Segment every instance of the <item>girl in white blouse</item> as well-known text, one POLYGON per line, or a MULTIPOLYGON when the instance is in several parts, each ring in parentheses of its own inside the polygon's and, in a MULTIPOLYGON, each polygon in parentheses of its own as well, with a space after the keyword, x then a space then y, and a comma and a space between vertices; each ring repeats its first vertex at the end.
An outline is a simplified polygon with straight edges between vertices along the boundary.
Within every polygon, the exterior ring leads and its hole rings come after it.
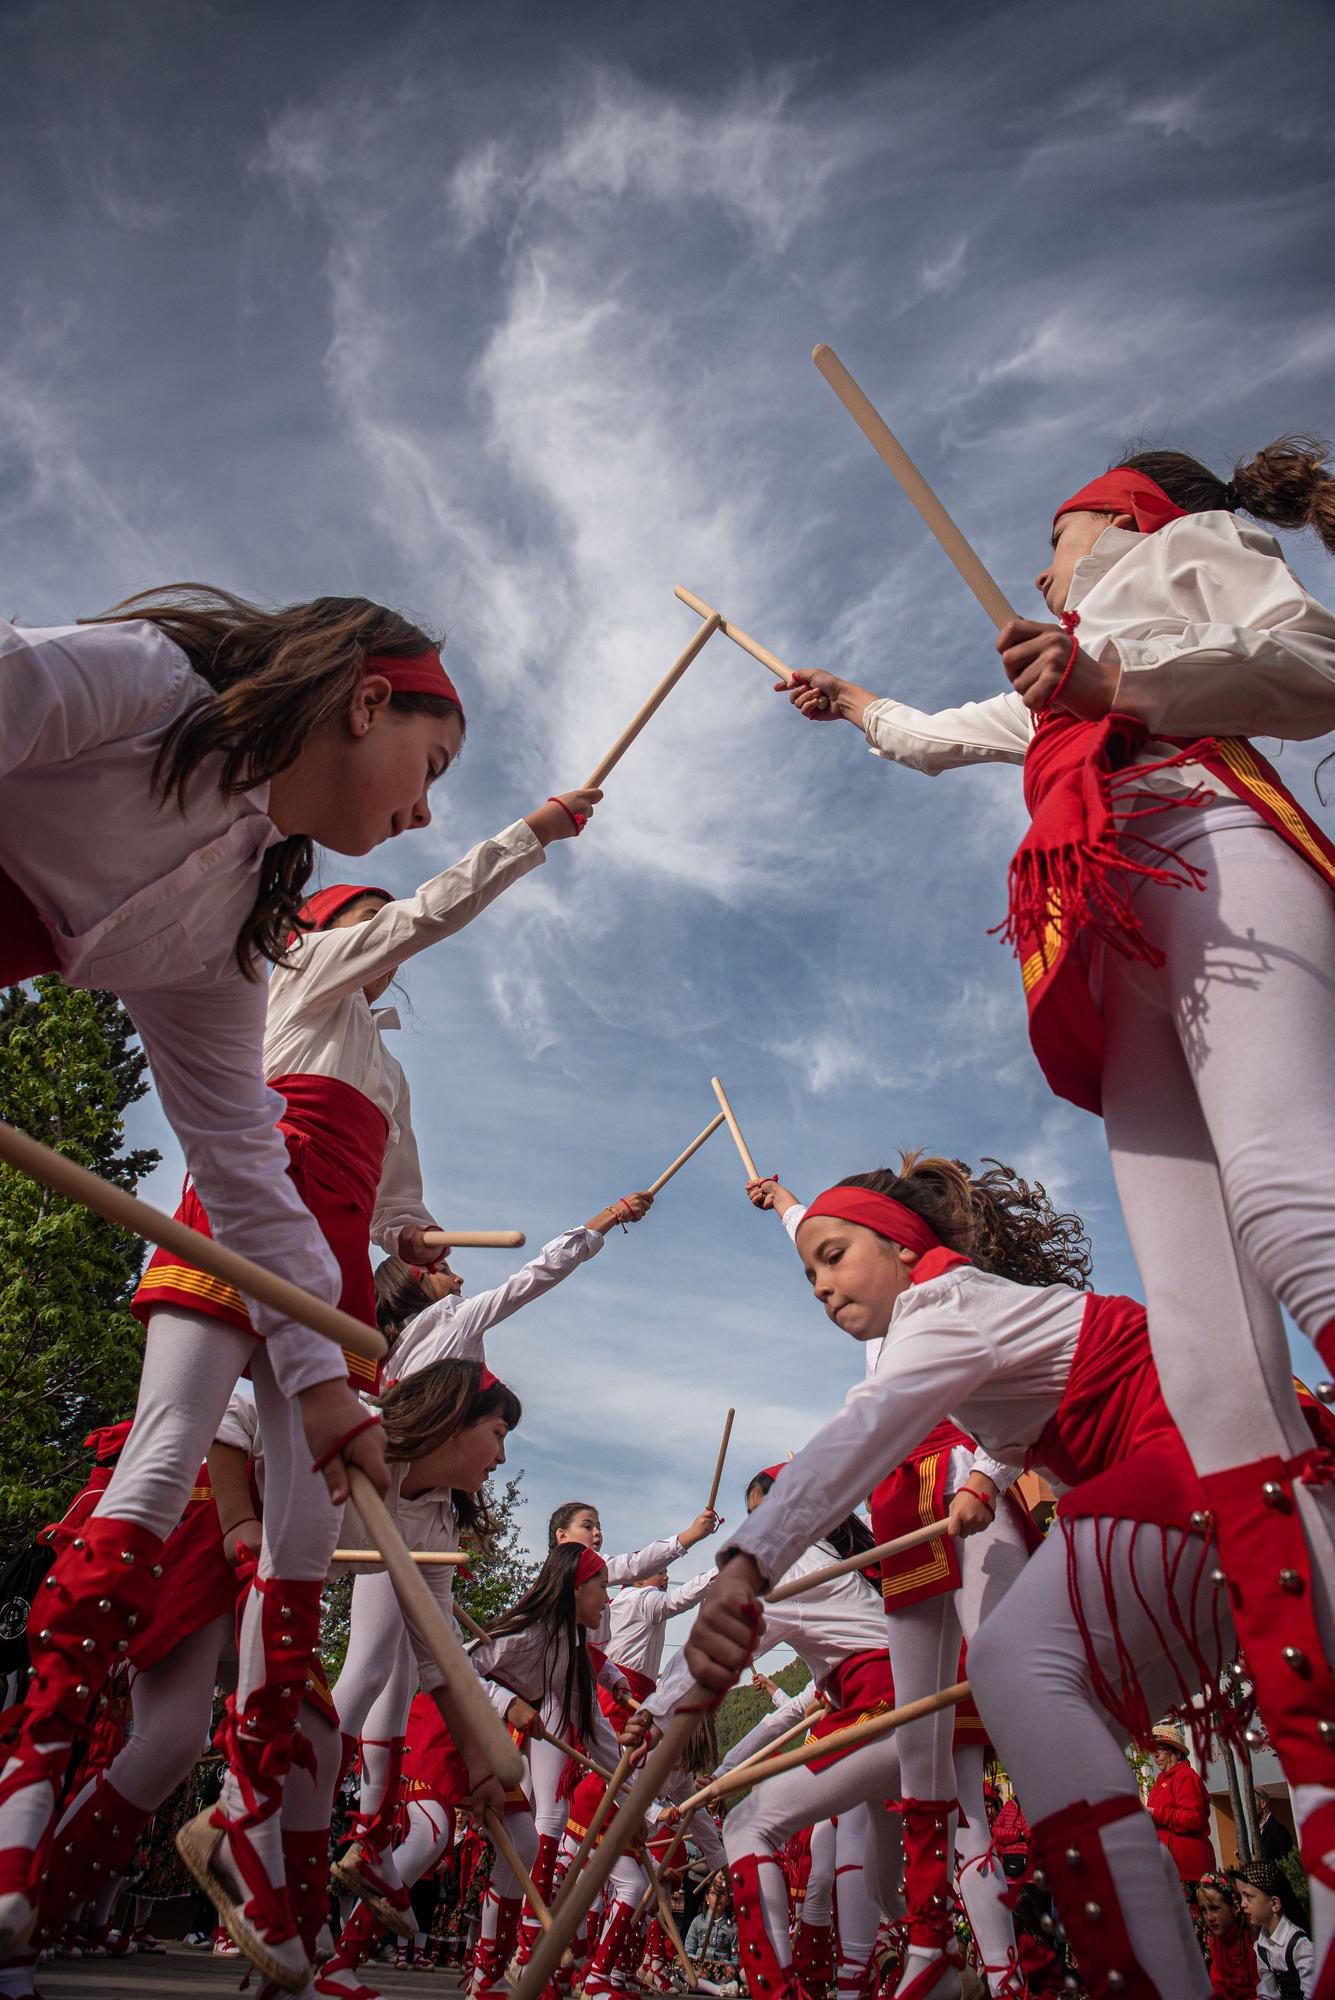
POLYGON ((1238 514, 1291 529, 1312 527, 1335 552, 1335 483, 1320 441, 1288 437, 1237 466, 1227 482, 1178 451, 1134 454, 1057 509, 1050 557, 1035 582, 1056 622, 1011 621, 997 641, 1012 691, 932 715, 821 673, 799 675, 794 704, 815 721, 839 716, 861 729, 874 754, 931 774, 976 762, 1022 763, 1033 825, 1012 865, 1009 931, 1020 957, 1034 1049, 1054 1090, 1103 1117, 1129 1235, 1146 1290, 1151 1338, 1166 1398, 1204 1482, 1238 1624, 1271 1740, 1298 1795, 1304 1863, 1314 1878, 1314 1931, 1323 1954, 1335 1933, 1335 1727, 1335 1626, 1335 1488, 1312 1477, 1312 1443, 1295 1400, 1282 1305, 1335 1371, 1335 1182, 1329 1156, 1335 1097, 1335 848, 1246 737, 1312 740, 1335 726, 1335 616, 1303 587, 1272 538, 1238 514))

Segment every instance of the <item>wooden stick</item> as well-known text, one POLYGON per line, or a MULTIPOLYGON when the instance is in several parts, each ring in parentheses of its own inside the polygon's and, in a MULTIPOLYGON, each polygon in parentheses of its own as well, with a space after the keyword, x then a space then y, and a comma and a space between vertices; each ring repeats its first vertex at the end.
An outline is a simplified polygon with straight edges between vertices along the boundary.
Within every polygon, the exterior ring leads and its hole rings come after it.
MULTIPOLYGON (((464 1551, 406 1551, 412 1561, 419 1566, 466 1566, 470 1559, 464 1551)), ((339 1563, 382 1563, 385 1559, 377 1549, 335 1549, 331 1561, 339 1563)))
POLYGON ((454 1713, 447 1719, 461 1754, 487 1767, 507 1788, 520 1784, 524 1768, 522 1755, 486 1696, 453 1626, 445 1618, 405 1547, 397 1527, 370 1479, 355 1464, 347 1467, 350 1496, 360 1518, 376 1539, 407 1623, 430 1652, 444 1678, 444 1686, 436 1691, 454 1713))
POLYGON ((443 1228, 424 1230, 422 1239, 429 1247, 450 1249, 457 1248, 507 1248, 522 1247, 526 1242, 525 1232, 516 1229, 482 1230, 451 1230, 443 1228))
POLYGON ((761 1178, 720 1080, 716 1075, 711 1078, 711 1084, 747 1173, 748 1181, 755 1181, 761 1178))
POLYGON ((246 1257, 93 1174, 9 1124, 0 1122, 0 1160, 100 1215, 113 1224, 162 1247, 188 1263, 267 1304, 287 1318, 317 1331, 350 1353, 373 1361, 385 1355, 388 1346, 377 1330, 258 1265, 246 1257))
POLYGON ((503 1816, 489 1808, 483 1815, 485 1824, 502 1857, 511 1868, 525 1897, 534 1911, 543 1929, 550 1930, 552 1926, 552 1915, 537 1889, 504 1828, 503 1816))
MULTIPOLYGON (((559 1917, 567 1900, 612 1808, 617 1794, 629 1773, 634 1752, 633 1748, 623 1751, 566 1873, 554 1903, 554 1915, 559 1917)), ((577 1924, 571 1930, 570 1936, 574 1935, 577 1924)))
POLYGON ((713 1514, 719 1490, 735 1415, 735 1409, 730 1407, 727 1411, 713 1478, 705 1511, 713 1514))
POLYGON ((650 1185, 647 1192, 654 1196, 673 1177, 725 1121, 724 1114, 720 1111, 659 1177, 650 1185))
POLYGON ((727 1795, 839 1751, 862 1747, 894 1732, 896 1728, 959 1703, 970 1694, 970 1683, 966 1680, 881 1715, 851 1725, 825 1737, 754 1764, 739 1766, 712 1783, 705 1804, 727 1795))
POLYGON ((812 351, 814 363, 881 458, 993 623, 999 627, 1017 614, 960 529, 865 394, 831 348, 822 342, 812 351))
POLYGON ((536 1720, 529 1725, 528 1735, 537 1737, 560 1750, 567 1756, 587 1770, 603 1779, 604 1783, 611 1783, 613 1775, 580 1749, 545 1728, 540 1721, 536 1720))
MULTIPOLYGON (((688 1835, 689 1828, 695 1817, 695 1812, 684 1807, 680 1809, 687 1816, 680 1820, 670 1844, 665 1851, 660 1873, 672 1866, 688 1835)), ((649 1905, 654 1899, 654 1887, 650 1881, 636 1908, 633 1921, 637 1925, 646 1913, 649 1905)))
POLYGON ((460 1605, 456 1601, 453 1605, 455 1617, 461 1624, 471 1631, 476 1638, 484 1642, 489 1642, 491 1634, 460 1605))
POLYGON ((693 1964, 686 1952, 685 1946, 671 1909, 669 1895, 646 1844, 640 1858, 653 1895, 658 1905, 660 1918, 672 1944, 675 1954, 691 1991, 699 1991, 699 1985, 693 1964))
POLYGON ((586 780, 586 788, 599 787, 689 667, 722 622, 718 614, 714 612, 700 627, 664 677, 586 780))
POLYGON ((513 2000, 535 2000, 556 1969, 567 1946, 634 1835, 670 1773, 681 1758, 698 1724, 700 1713, 711 1705, 713 1695, 694 1684, 685 1697, 684 1706, 670 1719, 658 1744, 645 1762, 634 1785, 588 1866, 576 1879, 573 1868, 553 1916, 553 1928, 537 1940, 536 1947, 513 1992, 513 2000))
POLYGON ((777 1586, 766 1594, 766 1601, 777 1603, 805 1593, 825 1582, 876 1563, 947 1534, 949 1524, 945 1518, 919 1528, 888 1542, 801 1575, 777 1586))
POLYGON ((674 595, 703 618, 719 617, 719 630, 741 649, 759 662, 788 685, 792 684, 793 670, 775 654, 726 618, 722 617, 700 598, 681 586, 676 586, 674 595))

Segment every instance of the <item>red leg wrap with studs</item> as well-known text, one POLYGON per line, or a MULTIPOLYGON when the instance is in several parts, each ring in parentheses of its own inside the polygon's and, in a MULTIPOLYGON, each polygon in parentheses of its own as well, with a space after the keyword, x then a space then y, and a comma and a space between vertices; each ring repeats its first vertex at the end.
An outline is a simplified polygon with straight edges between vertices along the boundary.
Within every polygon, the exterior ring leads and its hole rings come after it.
POLYGON ((293 1831, 285 1828, 282 1835, 285 1878, 299 1937, 310 1961, 314 1965, 317 1940, 329 1917, 329 1839, 327 1831, 293 1831))
POLYGON ((42 1889, 41 1941, 50 1942, 58 1936, 73 1906, 92 1897, 129 1867, 141 1833, 153 1818, 153 1809, 143 1809, 127 1801, 101 1773, 89 1793, 71 1817, 60 1825, 53 1841, 50 1864, 42 1889))
MULTIPOLYGON (((161 1568, 162 1538, 131 1522, 93 1515, 60 1554, 37 1591, 28 1622, 28 1640, 33 1673, 25 1699, 21 1733, 3 1761, 15 1765, 0 1782, 0 1805, 35 1784, 48 1783, 57 1796, 66 1776, 72 1745, 85 1739, 97 1716, 97 1703, 110 1672, 151 1620, 161 1568)), ((36 1903, 48 1860, 55 1821, 54 1811, 46 1835, 35 1849, 0 1849, 0 1892, 17 1891, 36 1903)))
POLYGON ((1092 1805, 1082 1799, 1031 1826, 1035 1885, 1052 1893, 1062 1928, 1077 1960, 1087 2000, 1173 2000, 1150 1978, 1134 1955, 1117 1890, 1100 1837, 1103 1828, 1144 1811, 1138 1799, 1122 1797, 1092 1805))
POLYGON ((760 1866, 773 1865, 784 1879, 780 1857, 763 1853, 744 1856, 730 1865, 729 1876, 732 1888, 741 1970, 752 2000, 798 2000, 791 1966, 781 1962, 766 1925, 759 1873, 760 1866))
MULTIPOLYGON (((1232 1612, 1265 1727, 1290 1785, 1307 1784, 1335 1787, 1335 1680, 1318 1630, 1312 1602, 1310 1554, 1293 1493, 1296 1482, 1325 1483, 1331 1472, 1327 1455, 1314 1449, 1288 1461, 1273 1457, 1204 1477, 1202 1483, 1212 1515, 1232 1612)), ((1303 1853, 1304 1864, 1310 1871, 1317 1857, 1303 1853)))
POLYGON ((824 2000, 835 1971, 834 1932, 832 1924, 816 1924, 803 1919, 794 1938, 791 1968, 800 2000, 824 2000))
POLYGON ((231 1859, 250 1893, 244 1914, 266 1940, 276 1944, 297 1936, 297 1924, 286 1886, 273 1884, 247 1832, 280 1810, 284 1783, 295 1760, 314 1770, 314 1755, 308 1740, 294 1727, 319 1639, 321 1584, 317 1581, 255 1577, 254 1585, 261 1602, 262 1679, 248 1690, 242 1710, 233 1695, 217 1738, 242 1796, 243 1810, 232 1818, 220 1802, 210 1816, 210 1824, 227 1832, 231 1859))

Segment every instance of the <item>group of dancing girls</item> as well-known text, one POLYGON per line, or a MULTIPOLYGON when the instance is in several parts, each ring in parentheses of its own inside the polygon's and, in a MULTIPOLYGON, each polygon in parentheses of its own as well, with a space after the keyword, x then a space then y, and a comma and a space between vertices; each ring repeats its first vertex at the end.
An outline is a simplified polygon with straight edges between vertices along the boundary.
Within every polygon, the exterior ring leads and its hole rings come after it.
MULTIPOLYGON (((1194 1996, 1209 1980, 1120 1746, 1218 1680, 1237 1639, 1292 1792, 1313 1906, 1318 1995, 1335 1995, 1335 1495, 1293 1391, 1280 1307, 1335 1361, 1335 1199, 1323 1145, 1335 1106, 1335 850, 1242 732, 1312 739, 1335 717, 1335 622, 1243 515, 1335 540, 1335 484, 1316 445, 1285 439, 1220 479, 1176 452, 1132 456, 1059 507, 1040 587, 1056 622, 1011 621, 997 641, 1011 692, 931 716, 822 673, 799 674, 790 698, 808 720, 850 720, 878 755, 932 773, 977 760, 1021 763, 1032 824, 1011 866, 1008 932, 1019 953, 1035 1054, 1055 1091, 1101 1116, 1148 1305, 1090 1294, 1079 1225, 1010 1176, 912 1156, 799 1204, 769 1181, 752 1198, 782 1208, 815 1295, 842 1331, 878 1347, 871 1373, 755 1506, 706 1589, 684 1666, 721 1692, 753 1650, 759 1596, 884 1486, 927 1464, 952 1516, 942 1589, 882 1587, 888 1626, 860 1601, 807 1607, 801 1644, 839 1712, 950 1680, 963 1642, 981 1719, 1012 1777, 1088 1993, 1194 1996), (1058 1532, 1038 1549, 1003 1487, 1028 1462, 1062 1486, 1058 1532)), ((142 1820, 196 1725, 228 1613, 217 1549, 190 1542, 192 1498, 216 1478, 246 1580, 220 1802, 182 1832, 182 1853, 245 1951, 282 1991, 310 1989, 327 1813, 351 1721, 386 1755, 364 1767, 366 1831, 346 1869, 369 1900, 402 1921, 405 1886, 381 1814, 414 1680, 435 1686, 372 1577, 334 1706, 318 1674, 319 1603, 356 1465, 388 1496, 410 1544, 453 1547, 521 1409, 486 1367, 448 1275, 413 1280, 433 1262, 405 1083, 374 1007, 404 959, 460 928, 588 820, 597 790, 554 796, 406 900, 357 884, 302 902, 316 842, 352 856, 429 821, 428 792, 462 747, 464 711, 428 634, 366 599, 328 599, 268 613, 217 590, 153 592, 87 624, 0 634, 0 979, 50 972, 123 997, 188 1165, 184 1219, 371 1323, 373 1239, 443 1324, 421 1330, 377 1416, 356 1395, 382 1386, 323 1339, 159 1252, 135 1302, 147 1330, 139 1406, 109 1481, 61 1549, 33 1607, 31 1687, 0 1776, 0 1941, 9 1993, 26 1994, 61 1822, 142 1820), (66 1800, 63 1777, 125 1655, 174 1690, 136 1757, 66 1800), (192 1561, 211 1581, 182 1615, 165 1573, 192 1561), (392 1632, 393 1691, 364 1664, 392 1632), (247 1432, 234 1387, 249 1372, 258 1434, 247 1432)), ((976 1828, 976 1791, 945 1724, 926 1720, 885 1751, 810 1769, 730 1816, 728 1839, 748 1978, 782 1994, 793 1977, 765 1863, 786 1827, 830 1816, 857 1763, 883 1908, 892 1899, 882 1783, 893 1761, 902 1798, 909 1947, 897 2000, 949 2000, 960 1974, 939 1898, 957 1818, 976 1828)), ((605 1574, 560 1548, 479 1663, 521 1732, 550 1715, 608 1755, 584 1678, 605 1574)), ((580 1260, 553 1245, 521 1277, 519 1304, 580 1260)), ((1020 1991, 1013 1954, 983 1945, 994 1991, 1020 1991)), ((532 1854, 560 1820, 535 1772, 532 1854)), ((494 1776, 463 1772, 478 1813, 507 1807, 494 1776)), ((490 1979, 508 1923, 501 1871, 490 1979)))

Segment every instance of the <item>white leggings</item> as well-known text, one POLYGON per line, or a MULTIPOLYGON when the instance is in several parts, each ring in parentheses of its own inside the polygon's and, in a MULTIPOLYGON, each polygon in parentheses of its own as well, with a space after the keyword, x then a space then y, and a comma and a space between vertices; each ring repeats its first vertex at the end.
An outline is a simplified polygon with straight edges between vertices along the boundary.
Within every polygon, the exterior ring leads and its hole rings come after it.
MULTIPOLYGON (((1310 1338, 1335 1316, 1335 1182, 1330 1153, 1335 1107, 1335 896, 1273 830, 1237 806, 1181 815, 1181 851, 1208 874, 1204 891, 1145 886, 1135 900, 1147 936, 1166 956, 1157 970, 1100 948, 1092 970, 1105 1021, 1103 1114, 1119 1196, 1147 1299, 1151 1344, 1165 1395, 1198 1471, 1207 1474, 1275 1454, 1290 1458, 1312 1443, 1295 1397, 1281 1302, 1310 1338)), ((1297 1497, 1318 1573, 1317 1609, 1329 1647, 1335 1644, 1335 1489, 1298 1487, 1297 1497)))
POLYGON ((960 1808, 955 1839, 959 1892, 993 1994, 1014 1990, 1007 1982, 1007 1969, 1016 1959, 1016 1941, 1013 1920, 1005 1899, 1010 1887, 993 1849, 984 1793, 986 1749, 982 1743, 958 1744, 954 1750, 955 1792, 960 1808))
POLYGON ((194 1766, 207 1748, 219 1659, 233 1623, 230 1614, 222 1614, 176 1645, 159 1663, 136 1676, 131 1691, 133 1725, 130 1735, 107 1770, 107 1778, 121 1796, 144 1811, 156 1810, 194 1766))
MULTIPOLYGON (((1059 1523, 970 1643, 970 1679, 992 1741, 1032 1825, 1076 1803, 1139 1798, 1135 1776, 1124 1752, 1126 1733, 1098 1702, 1068 1587, 1065 1530, 1059 1523)), ((1101 1535, 1116 1604, 1121 1647, 1134 1666, 1152 1716, 1179 1702, 1181 1683, 1196 1679, 1187 1645, 1165 1637, 1174 1631, 1160 1532, 1128 1522, 1075 1522, 1076 1580, 1096 1659, 1113 1686, 1118 1682, 1118 1653, 1099 1572, 1098 1539, 1101 1535)), ((1134 1954, 1167 2000, 1208 2000, 1210 1984, 1173 1867, 1147 1814, 1139 1812, 1103 1828, 1101 1837, 1134 1954)), ((1177 1615, 1194 1633, 1200 1652, 1213 1667, 1232 1658, 1234 1641, 1227 1609, 1207 1583, 1193 1610, 1191 1584, 1199 1568, 1194 1545, 1182 1560, 1176 1591, 1177 1615), (1214 1643, 1210 1619, 1219 1615, 1223 1648, 1214 1643)), ((1169 1557, 1185 1538, 1168 1531, 1169 1557)))
MULTIPOLYGON (((837 1862, 836 1857, 837 1830, 832 1821, 827 1819, 812 1827, 810 1842, 810 1865, 800 1913, 804 1924, 827 1926, 833 1921, 833 1895, 837 1862)), ((864 1843, 867 1836, 865 1826, 863 1832, 864 1843)))
MULTIPOLYGON (((804 1765, 778 1775, 757 1788, 724 1818, 723 1839, 730 1866, 750 1855, 778 1855, 785 1842, 800 1829, 836 1815, 843 1817, 865 1803, 866 1872, 868 1895, 892 1919, 902 1912, 902 1846, 899 1817, 885 1809, 884 1800, 899 1797, 902 1788, 894 1738, 885 1738, 856 1751, 818 1772, 804 1765)), ((759 1871, 760 1903, 769 1940, 781 1965, 791 1963, 786 1888, 780 1869, 763 1865, 759 1871)))

